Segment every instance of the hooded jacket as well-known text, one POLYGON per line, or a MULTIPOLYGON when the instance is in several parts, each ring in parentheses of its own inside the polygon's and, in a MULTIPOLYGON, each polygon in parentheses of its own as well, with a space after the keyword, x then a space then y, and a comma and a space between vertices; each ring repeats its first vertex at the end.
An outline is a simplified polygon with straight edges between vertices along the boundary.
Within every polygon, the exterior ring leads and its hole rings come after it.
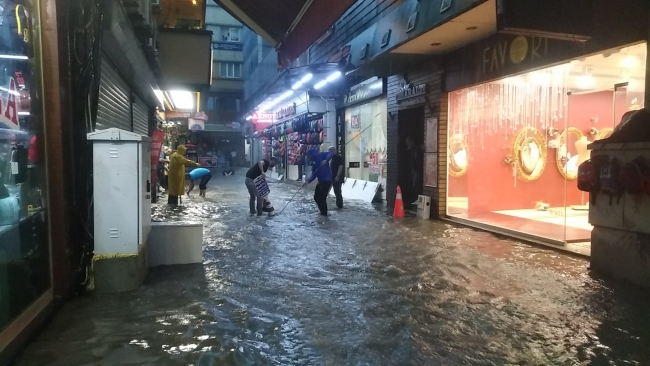
POLYGON ((184 194, 185 184, 185 166, 199 166, 199 164, 184 157, 187 148, 183 145, 180 145, 177 149, 177 151, 172 154, 170 158, 168 180, 168 194, 172 196, 181 196, 184 194))
POLYGON ((319 182, 332 182, 332 177, 331 170, 329 164, 322 165, 323 161, 329 161, 335 154, 328 152, 322 152, 320 153, 313 149, 310 149, 307 153, 311 160, 312 164, 312 172, 311 176, 307 180, 307 182, 310 183, 317 178, 319 182))

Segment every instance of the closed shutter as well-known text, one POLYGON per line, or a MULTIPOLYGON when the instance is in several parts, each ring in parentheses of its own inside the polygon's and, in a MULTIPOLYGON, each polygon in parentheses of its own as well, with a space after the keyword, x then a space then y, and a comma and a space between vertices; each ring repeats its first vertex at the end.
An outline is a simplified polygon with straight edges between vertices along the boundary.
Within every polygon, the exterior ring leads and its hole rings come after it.
POLYGON ((134 94, 133 115, 133 132, 143 135, 149 136, 149 108, 141 98, 134 94))
POLYGON ((96 129, 101 130, 113 127, 129 131, 132 130, 131 116, 130 89, 128 85, 106 57, 104 56, 101 61, 101 75, 96 129))

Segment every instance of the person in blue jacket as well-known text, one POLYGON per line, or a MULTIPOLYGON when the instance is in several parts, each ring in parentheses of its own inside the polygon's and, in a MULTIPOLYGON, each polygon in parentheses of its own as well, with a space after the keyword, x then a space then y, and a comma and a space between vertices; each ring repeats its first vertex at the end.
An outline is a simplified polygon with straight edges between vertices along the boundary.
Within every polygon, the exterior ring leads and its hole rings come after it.
POLYGON ((333 153, 327 152, 319 152, 315 149, 311 149, 307 151, 307 156, 311 162, 312 168, 312 174, 302 186, 305 186, 313 181, 313 180, 318 179, 317 185, 315 189, 314 200, 317 204, 322 216, 327 216, 328 210, 326 199, 332 186, 332 177, 331 170, 329 166, 329 162, 334 155, 333 153))
POLYGON ((193 190, 195 185, 195 181, 199 181, 199 188, 200 192, 198 195, 205 198, 205 192, 207 188, 207 184, 212 177, 211 173, 208 169, 204 168, 197 168, 192 170, 189 174, 190 179, 189 188, 187 195, 189 196, 191 191, 193 190))

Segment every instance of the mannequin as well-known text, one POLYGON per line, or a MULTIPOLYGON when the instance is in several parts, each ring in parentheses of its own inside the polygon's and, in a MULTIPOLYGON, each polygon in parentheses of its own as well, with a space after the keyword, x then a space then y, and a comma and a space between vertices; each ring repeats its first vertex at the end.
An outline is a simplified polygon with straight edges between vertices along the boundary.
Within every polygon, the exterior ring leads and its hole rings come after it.
MULTIPOLYGON (((592 143, 585 137, 587 136, 582 136, 575 144, 576 149, 578 154, 578 160, 577 165, 580 166, 584 162, 590 159, 590 152, 588 149, 588 145, 592 143)), ((574 205, 570 207, 575 210, 588 210, 590 205, 584 203, 584 191, 581 194, 581 205, 574 205)))

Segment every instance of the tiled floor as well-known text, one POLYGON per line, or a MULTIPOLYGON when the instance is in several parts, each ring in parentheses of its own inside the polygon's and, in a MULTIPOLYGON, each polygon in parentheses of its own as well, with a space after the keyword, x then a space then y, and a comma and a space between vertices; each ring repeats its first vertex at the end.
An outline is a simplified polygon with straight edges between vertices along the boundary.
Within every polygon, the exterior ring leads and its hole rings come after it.
MULTIPOLYGON (((591 236, 591 231, 586 229, 567 226, 566 228, 562 225, 554 223, 528 219, 510 215, 506 215, 493 212, 453 215, 451 216, 474 221, 482 224, 494 226, 556 241, 579 242, 589 241, 591 236)), ((565 218, 561 218, 562 222, 565 218)))

